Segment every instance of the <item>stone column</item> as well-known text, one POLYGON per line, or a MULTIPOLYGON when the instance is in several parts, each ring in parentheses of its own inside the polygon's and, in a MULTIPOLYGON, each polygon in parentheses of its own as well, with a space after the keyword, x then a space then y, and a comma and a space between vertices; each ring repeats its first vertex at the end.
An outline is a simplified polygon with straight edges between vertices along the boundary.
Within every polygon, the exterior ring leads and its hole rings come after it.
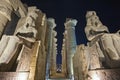
POLYGON ((50 73, 51 76, 55 75, 56 71, 56 56, 57 44, 56 45, 57 39, 54 37, 57 35, 56 31, 53 31, 52 43, 52 47, 51 58, 51 70, 50 71, 51 75, 50 73))
POLYGON ((53 55, 53 68, 56 73, 56 59, 57 47, 57 43, 56 45, 57 40, 58 39, 54 38, 55 44, 54 43, 53 55))
POLYGON ((36 13, 38 14, 38 17, 35 23, 36 24, 35 28, 37 29, 38 33, 36 39, 41 41, 41 45, 38 58, 37 67, 37 71, 36 69, 37 73, 36 74, 37 78, 34 80, 45 80, 46 75, 45 77, 46 73, 46 63, 47 51, 45 50, 46 48, 47 41, 46 43, 45 40, 47 36, 45 36, 49 33, 46 32, 47 26, 47 21, 46 14, 41 11, 37 11, 36 13))
POLYGON ((65 76, 66 78, 67 76, 67 69, 66 71, 67 67, 67 63, 66 65, 67 59, 66 58, 67 54, 66 51, 65 38, 65 34, 64 37, 62 47, 62 52, 61 50, 62 56, 62 72, 65 76))
POLYGON ((50 71, 50 66, 51 60, 50 56, 52 51, 52 38, 53 34, 52 36, 53 31, 53 27, 54 29, 56 25, 55 22, 55 20, 53 18, 49 18, 47 21, 48 26, 47 24, 48 30, 48 34, 49 32, 48 37, 48 44, 47 48, 48 46, 47 57, 46 70, 46 79, 49 79, 50 71))
POLYGON ((67 20, 66 18, 66 21, 64 25, 65 25, 66 33, 67 47, 66 45, 67 49, 67 64, 68 74, 70 79, 74 79, 73 76, 74 76, 73 69, 73 64, 72 59, 76 51, 76 40, 75 31, 75 27, 77 23, 77 20, 76 19, 72 19, 68 18, 67 20))
POLYGON ((57 46, 56 41, 57 43, 57 38, 55 38, 57 34, 57 33, 58 32, 54 31, 53 44, 54 42, 53 47, 54 45, 53 50, 53 69, 55 73, 56 71, 56 56, 57 50, 57 46))

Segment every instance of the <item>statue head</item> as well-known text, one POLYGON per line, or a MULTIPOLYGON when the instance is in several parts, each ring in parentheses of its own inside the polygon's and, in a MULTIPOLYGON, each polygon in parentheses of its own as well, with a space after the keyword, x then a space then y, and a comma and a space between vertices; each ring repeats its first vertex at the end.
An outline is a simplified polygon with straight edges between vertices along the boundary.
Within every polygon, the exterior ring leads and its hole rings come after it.
POLYGON ((28 25, 29 24, 28 28, 29 27, 31 27, 29 26, 34 27, 35 25, 35 20, 31 17, 33 16, 28 16, 27 15, 25 24, 28 25))
POLYGON ((35 22, 38 16, 37 11, 39 10, 35 7, 29 7, 28 10, 28 12, 26 20, 30 25, 31 22, 31 26, 35 26, 35 22))
POLYGON ((35 21, 37 19, 38 15, 36 12, 37 11, 32 11, 28 12, 28 15, 26 16, 31 16, 35 21))
POLYGON ((87 11, 86 16, 86 18, 88 18, 92 16, 96 16, 96 12, 94 11, 87 11))

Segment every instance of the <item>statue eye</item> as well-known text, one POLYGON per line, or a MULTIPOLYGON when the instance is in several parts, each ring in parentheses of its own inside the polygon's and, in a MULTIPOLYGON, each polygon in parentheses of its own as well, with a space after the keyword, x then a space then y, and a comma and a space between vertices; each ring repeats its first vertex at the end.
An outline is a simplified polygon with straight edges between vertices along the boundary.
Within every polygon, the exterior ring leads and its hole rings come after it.
POLYGON ((96 27, 98 24, 96 21, 95 23, 96 27))
POLYGON ((120 35, 120 32, 119 33, 120 35))
POLYGON ((28 22, 26 25, 27 29, 29 26, 28 22))

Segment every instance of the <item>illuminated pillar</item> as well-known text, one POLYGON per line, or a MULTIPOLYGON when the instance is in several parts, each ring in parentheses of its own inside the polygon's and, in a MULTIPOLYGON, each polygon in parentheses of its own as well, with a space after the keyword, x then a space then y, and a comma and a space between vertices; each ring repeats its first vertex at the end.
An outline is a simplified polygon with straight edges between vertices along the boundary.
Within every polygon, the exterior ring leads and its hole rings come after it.
POLYGON ((67 76, 67 71, 66 70, 67 66, 66 61, 67 61, 66 54, 67 56, 66 51, 65 39, 65 35, 64 34, 63 44, 62 45, 62 49, 61 54, 62 52, 62 72, 65 76, 66 78, 67 76))
POLYGON ((67 53, 67 64, 68 74, 70 79, 74 79, 73 75, 74 77, 73 68, 73 64, 72 59, 76 51, 76 40, 75 31, 75 27, 77 23, 77 21, 78 20, 74 19, 67 18, 65 24, 64 23, 65 27, 66 32, 65 30, 66 37, 67 43, 66 41, 67 53))
POLYGON ((55 38, 57 34, 57 32, 54 32, 54 36, 53 41, 54 39, 54 43, 53 47, 54 45, 53 52, 53 68, 56 73, 56 58, 57 46, 56 41, 57 43, 57 39, 55 38))
POLYGON ((53 76, 56 72, 56 56, 57 44, 56 45, 57 39, 54 37, 58 34, 57 33, 56 31, 53 31, 52 44, 52 50, 50 58, 51 56, 51 65, 50 76, 53 76))
POLYGON ((55 27, 56 26, 55 21, 53 18, 48 18, 47 22, 48 32, 48 44, 47 48, 48 46, 47 57, 46 70, 46 80, 49 79, 50 71, 50 67, 51 59, 50 55, 51 57, 52 47, 52 40, 53 34, 53 30, 55 27))
POLYGON ((58 39, 54 38, 55 43, 54 46, 55 46, 53 50, 53 66, 55 73, 56 71, 56 59, 57 47, 57 43, 56 45, 57 40, 58 39))

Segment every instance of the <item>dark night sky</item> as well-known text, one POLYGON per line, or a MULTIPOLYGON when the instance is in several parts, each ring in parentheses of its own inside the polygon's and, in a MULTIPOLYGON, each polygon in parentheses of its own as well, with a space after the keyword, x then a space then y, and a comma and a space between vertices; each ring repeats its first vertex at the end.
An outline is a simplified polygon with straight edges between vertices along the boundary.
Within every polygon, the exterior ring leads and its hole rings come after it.
POLYGON ((25 3, 30 6, 32 5, 35 6, 41 10, 42 10, 42 12, 46 13, 47 17, 51 17, 55 18, 57 25, 56 30, 58 33, 57 37, 58 39, 58 52, 59 54, 61 49, 63 36, 64 28, 64 24, 66 17, 74 18, 78 20, 78 23, 76 27, 76 33, 77 43, 78 45, 82 43, 85 43, 85 45, 87 41, 86 38, 84 31, 84 26, 85 28, 86 22, 85 15, 87 11, 93 10, 97 12, 97 14, 99 17, 102 23, 108 27, 110 31, 111 32, 115 32, 120 29, 120 3, 115 1, 116 0, 108 0, 110 1, 103 0, 105 1, 99 0, 22 0, 23 3, 25 3))

